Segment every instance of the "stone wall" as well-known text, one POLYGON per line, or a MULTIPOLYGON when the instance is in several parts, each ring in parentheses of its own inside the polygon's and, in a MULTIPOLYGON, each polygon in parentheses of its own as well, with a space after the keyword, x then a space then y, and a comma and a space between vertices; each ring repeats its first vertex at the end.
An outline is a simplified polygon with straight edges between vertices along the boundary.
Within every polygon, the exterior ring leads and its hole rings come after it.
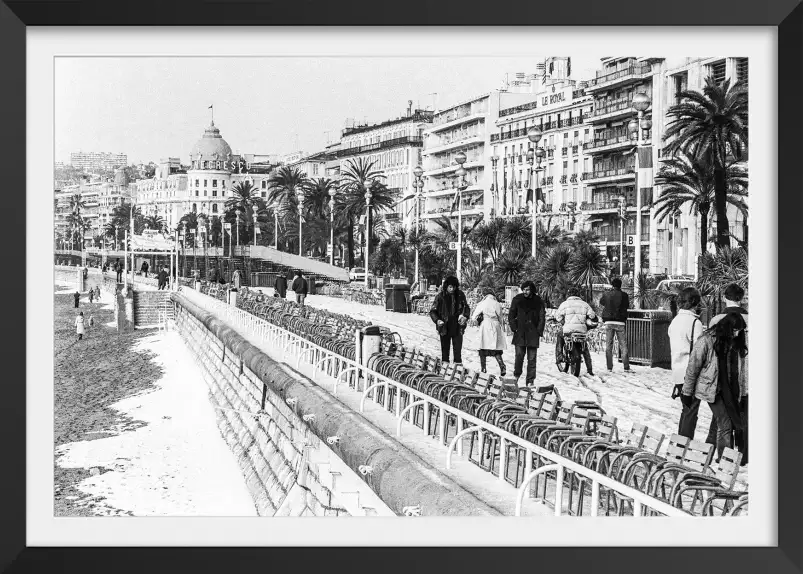
POLYGON ((175 292, 171 298, 176 304, 176 326, 195 355, 210 389, 210 399, 219 411, 219 429, 239 462, 260 514, 340 515, 346 513, 344 506, 354 507, 337 501, 343 496, 323 467, 315 461, 314 453, 331 453, 384 507, 401 516, 407 508, 418 507, 422 516, 491 516, 500 514, 437 470, 354 411, 296 371, 274 360, 248 342, 233 329, 180 294, 175 292), (266 392, 265 413, 255 414, 260 410, 263 388, 266 392), (358 476, 361 467, 372 469, 363 479, 358 476))
MULTIPOLYGON (((148 326, 157 325, 159 321, 159 313, 160 307, 163 307, 166 302, 172 310, 173 305, 170 299, 171 292, 166 290, 158 291, 140 291, 134 290, 133 294, 134 312, 134 324, 137 326, 148 326)), ((172 318, 172 312, 169 317, 172 318)))

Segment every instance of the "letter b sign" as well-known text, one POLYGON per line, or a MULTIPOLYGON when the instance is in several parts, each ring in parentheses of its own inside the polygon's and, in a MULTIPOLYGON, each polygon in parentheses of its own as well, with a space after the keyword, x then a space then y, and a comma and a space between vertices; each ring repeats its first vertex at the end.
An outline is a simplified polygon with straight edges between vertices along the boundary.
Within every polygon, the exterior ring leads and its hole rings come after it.
POLYGON ((634 247, 636 244, 636 236, 634 235, 627 235, 627 239, 626 246, 629 247, 634 247))

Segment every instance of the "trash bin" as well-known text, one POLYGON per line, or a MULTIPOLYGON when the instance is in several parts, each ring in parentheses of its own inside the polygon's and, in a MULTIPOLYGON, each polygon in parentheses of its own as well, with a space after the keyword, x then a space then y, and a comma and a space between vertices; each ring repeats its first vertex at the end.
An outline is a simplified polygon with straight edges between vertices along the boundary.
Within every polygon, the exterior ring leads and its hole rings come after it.
POLYGON ((361 329, 362 335, 362 362, 363 366, 366 366, 368 361, 373 354, 380 352, 381 342, 382 337, 380 327, 375 325, 369 325, 361 329))
POLYGON ((404 313, 408 313, 408 303, 410 295, 410 286, 406 284, 395 284, 391 286, 392 290, 392 308, 388 310, 404 313))
POLYGON ((385 285, 384 289, 385 293, 385 311, 394 311, 394 285, 385 285))
POLYGON ((668 328, 672 318, 671 312, 662 310, 628 310, 628 317, 625 330, 630 362, 653 367, 671 368, 671 357, 668 328))

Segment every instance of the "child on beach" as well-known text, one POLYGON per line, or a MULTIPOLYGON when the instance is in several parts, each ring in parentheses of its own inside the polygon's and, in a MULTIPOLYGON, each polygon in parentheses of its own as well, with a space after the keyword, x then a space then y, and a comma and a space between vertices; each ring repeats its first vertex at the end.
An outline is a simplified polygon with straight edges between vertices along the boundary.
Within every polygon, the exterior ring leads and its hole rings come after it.
POLYGON ((83 336, 85 333, 85 328, 84 317, 83 312, 79 312, 79 314, 75 320, 76 331, 78 336, 78 340, 82 340, 83 336))

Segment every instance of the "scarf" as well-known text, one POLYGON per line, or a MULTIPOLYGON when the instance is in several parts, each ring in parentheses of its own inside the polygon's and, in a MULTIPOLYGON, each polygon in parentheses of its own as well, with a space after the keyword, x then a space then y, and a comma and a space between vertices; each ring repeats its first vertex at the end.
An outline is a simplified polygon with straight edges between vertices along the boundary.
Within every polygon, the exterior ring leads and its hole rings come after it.
POLYGON ((729 346, 723 353, 717 353, 718 361, 718 371, 717 392, 721 394, 727 413, 735 430, 742 430, 742 420, 739 405, 740 392, 739 377, 739 355, 738 351, 729 346))

